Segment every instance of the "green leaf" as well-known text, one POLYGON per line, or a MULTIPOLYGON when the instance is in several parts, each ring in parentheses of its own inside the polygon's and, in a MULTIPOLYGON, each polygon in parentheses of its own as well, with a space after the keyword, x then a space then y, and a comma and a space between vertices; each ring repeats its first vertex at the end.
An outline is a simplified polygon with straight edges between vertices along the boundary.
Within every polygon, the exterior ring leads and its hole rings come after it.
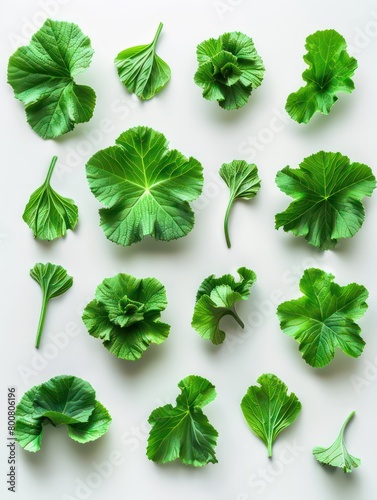
POLYGON ((221 177, 229 188, 230 190, 230 197, 224 220, 224 230, 228 249, 231 245, 228 228, 229 217, 231 209, 235 200, 241 199, 248 200, 253 198, 259 191, 261 184, 258 174, 258 170, 255 164, 249 164, 245 161, 235 160, 230 163, 222 165, 219 171, 221 177))
POLYGON ((67 272, 63 267, 49 263, 43 264, 38 262, 30 271, 30 276, 39 283, 42 291, 42 304, 38 327, 35 347, 39 348, 44 323, 47 310, 47 306, 50 299, 58 296, 66 292, 73 285, 73 278, 67 274, 67 272))
POLYGON ((275 225, 276 229, 283 227, 284 231, 290 231, 296 236, 304 236, 308 243, 323 250, 334 248, 338 239, 353 237, 361 227, 365 217, 364 207, 361 202, 364 196, 371 196, 376 186, 376 180, 370 168, 366 165, 358 163, 350 163, 349 158, 338 153, 320 151, 304 159, 298 169, 292 169, 288 166, 276 174, 276 183, 280 190, 295 199, 285 211, 275 216, 275 225))
POLYGON ((96 401, 96 405, 87 422, 83 422, 72 424, 68 427, 68 435, 74 440, 80 443, 84 443, 98 439, 108 431, 112 420, 108 411, 100 402, 96 401))
POLYGON ((96 100, 95 92, 89 87, 75 84, 74 78, 88 68, 94 52, 90 45, 90 39, 84 35, 76 24, 47 19, 39 31, 34 34, 29 45, 18 48, 14 54, 10 57, 8 65, 8 83, 12 86, 16 98, 20 100, 25 106, 27 120, 35 132, 45 139, 55 138, 72 130, 76 124, 89 121, 93 114, 96 100))
POLYGON ((86 168, 88 183, 95 197, 107 207, 100 210, 101 225, 108 239, 121 245, 128 246, 143 239, 147 234, 159 240, 169 241, 185 236, 192 230, 194 223, 194 215, 188 202, 194 201, 200 194, 203 186, 203 170, 201 164, 192 157, 188 159, 176 150, 168 150, 168 143, 164 135, 150 128, 144 127, 137 127, 125 131, 116 141, 116 145, 97 152, 87 163, 86 168))
POLYGON ((256 381, 261 385, 250 386, 241 403, 241 408, 245 418, 252 431, 263 440, 267 447, 268 453, 268 457, 272 457, 272 447, 275 440, 282 430, 283 430, 295 421, 301 410, 301 404, 296 395, 292 392, 288 397, 288 388, 275 374, 262 374, 256 381))
POLYGON ((313 448, 313 454, 318 461, 324 465, 329 465, 333 467, 337 467, 342 468, 345 473, 351 473, 353 468, 357 468, 361 464, 361 460, 349 454, 345 444, 344 433, 347 425, 356 412, 352 412, 347 418, 343 425, 337 438, 333 444, 329 448, 317 447, 313 448))
POLYGON ((66 198, 58 194, 50 185, 51 178, 57 159, 55 155, 51 162, 47 176, 43 185, 33 192, 25 208, 23 215, 23 219, 33 231, 35 238, 42 240, 52 240, 65 235, 68 229, 74 229, 78 221, 78 208, 72 199, 66 198))
POLYGON ((306 85, 287 97, 286 109, 292 119, 300 123, 308 123, 312 117, 317 111, 327 115, 338 98, 336 94, 340 92, 351 93, 354 89, 354 84, 351 78, 357 67, 357 60, 349 56, 346 50, 347 46, 345 39, 334 30, 318 31, 307 37, 305 47, 307 51, 303 59, 309 66, 302 75, 306 85))
POLYGON ((42 384, 34 387, 25 393, 16 407, 15 416, 15 438, 21 446, 29 452, 40 451, 44 425, 51 423, 53 426, 67 425, 69 437, 81 443, 85 443, 97 439, 107 432, 112 419, 105 408, 95 398, 95 391, 88 382, 77 377, 65 375, 61 375, 53 378, 42 384))
POLYGON ((216 398, 215 387, 207 380, 199 376, 191 375, 182 380, 178 385, 182 393, 177 397, 175 408, 170 404, 157 408, 152 412, 148 420, 152 427, 148 438, 147 455, 150 460, 159 463, 165 463, 180 459, 184 464, 199 467, 211 463, 217 463, 215 449, 218 433, 209 422, 201 409, 216 398))
POLYGON ((220 329, 220 323, 222 318, 227 315, 232 316, 243 329, 245 326, 235 310, 235 303, 241 300, 247 300, 249 296, 251 287, 256 280, 256 274, 252 271, 244 267, 240 267, 237 271, 240 277, 238 282, 229 274, 216 278, 212 275, 205 279, 200 286, 196 298, 196 302, 191 325, 203 339, 211 340, 216 345, 223 343, 225 336, 225 332, 220 329))
POLYGON ((363 316, 368 306, 365 301, 368 297, 368 292, 365 287, 354 283, 342 287, 333 282, 334 276, 319 269, 311 268, 305 271, 300 281, 299 287, 304 296, 298 299, 285 302, 279 305, 277 313, 282 331, 289 336, 293 337, 299 344, 299 349, 304 359, 309 365, 320 368, 326 366, 334 358, 336 346, 340 348, 343 352, 352 357, 358 357, 362 353, 365 343, 360 334, 362 329, 354 322, 363 316))
POLYGON ((151 44, 132 47, 120 52, 114 61, 120 78, 122 82, 130 92, 136 94, 139 98, 147 100, 155 96, 169 81, 171 76, 171 71, 169 66, 156 53, 156 46, 164 24, 160 23, 154 38, 151 44))
POLYGON ((138 279, 126 274, 119 274, 111 278, 106 278, 96 289, 95 299, 85 307, 82 319, 91 336, 102 340, 104 347, 120 359, 135 360, 139 359, 151 343, 160 344, 165 341, 170 331, 170 326, 160 321, 161 311, 165 310, 167 303, 165 287, 155 278, 138 279))
POLYGON ((40 450, 43 436, 43 418, 34 414, 34 409, 33 402, 37 393, 39 386, 36 386, 25 393, 17 405, 15 413, 15 425, 14 436, 20 445, 22 447, 26 450, 32 452, 36 452, 40 450))
POLYGON ((217 101, 221 107, 228 110, 240 108, 246 104, 253 89, 257 88, 262 82, 265 69, 262 61, 255 48, 251 38, 239 32, 232 32, 224 34, 217 39, 209 39, 198 45, 197 50, 198 69, 194 77, 195 83, 203 89, 203 97, 212 101, 217 101))
POLYGON ((83 422, 87 422, 94 409, 95 401, 95 391, 88 382, 73 376, 59 376, 53 378, 39 386, 33 401, 33 415, 37 417, 43 417, 47 418, 56 426, 64 424, 71 424, 83 422))

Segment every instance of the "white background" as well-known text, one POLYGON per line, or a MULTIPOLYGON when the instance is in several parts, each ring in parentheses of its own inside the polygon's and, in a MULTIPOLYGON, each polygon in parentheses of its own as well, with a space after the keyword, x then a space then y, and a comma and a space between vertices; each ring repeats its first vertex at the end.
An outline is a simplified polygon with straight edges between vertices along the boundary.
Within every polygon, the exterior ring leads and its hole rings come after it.
POLYGON ((377 48, 377 7, 375 2, 364 0, 302 2, 298 0, 273 1, 211 0, 172 1, 86 0, 2 0, 0 20, 1 162, 0 260, 2 341, 0 410, 1 492, 6 493, 6 409, 8 385, 17 385, 18 398, 32 386, 59 374, 73 374, 91 381, 99 399, 110 411, 114 420, 107 435, 94 443, 80 445, 67 438, 65 428, 46 427, 42 450, 36 454, 17 449, 17 497, 21 500, 123 499, 272 500, 332 500, 336 498, 366 500, 375 499, 376 481, 376 297, 375 249, 376 245, 377 195, 365 202, 366 222, 354 239, 341 242, 335 250, 323 253, 312 248, 303 240, 274 229, 274 214, 285 209, 290 200, 273 184, 276 172, 288 164, 295 168, 303 158, 321 149, 346 153, 352 160, 368 164, 376 171, 377 48), (96 150, 112 145, 120 133, 135 125, 148 125, 164 133, 173 147, 200 160, 205 170, 205 192, 195 205, 196 225, 188 237, 166 244, 149 239, 125 249, 107 241, 98 223, 98 203, 87 187, 84 164, 96 150), (27 125, 24 110, 5 81, 7 60, 18 46, 26 43, 42 23, 49 8, 54 19, 76 22, 91 39, 95 54, 89 70, 78 81, 92 86, 98 95, 94 119, 55 141, 44 141, 27 125), (279 303, 299 296, 297 282, 305 268, 315 265, 333 273, 341 286, 354 281, 370 289, 369 310, 360 323, 367 344, 361 358, 354 360, 337 351, 335 360, 323 370, 314 370, 301 359, 296 342, 281 333, 275 311, 279 303), (161 318, 172 326, 170 337, 163 345, 150 347, 139 362, 118 361, 98 341, 88 335, 81 321, 81 310, 94 295, 95 287, 105 278, 122 271, 140 277, 155 276, 166 285, 169 305, 161 318), (204 376, 217 386, 218 398, 204 410, 219 433, 217 452, 219 463, 196 469, 176 463, 159 466, 144 456, 149 427, 146 421, 154 407, 176 400, 178 382, 190 373, 204 376), (315 30, 335 27, 346 39, 359 63, 353 94, 341 96, 328 117, 316 116, 309 125, 297 125, 283 110, 288 94, 301 86, 305 38, 315 30), (265 79, 242 110, 229 112, 202 98, 200 89, 192 82, 196 67, 195 46, 207 38, 237 29, 251 36, 266 66, 265 79), (218 348, 200 338, 190 326, 196 291, 201 281, 210 274, 234 273, 242 264, 252 268, 259 276, 249 299, 237 308, 246 325, 244 332, 233 321, 224 320, 228 341, 218 348), (238 405, 246 391, 264 371, 276 373, 300 399, 304 408, 296 422, 276 439, 273 460, 268 460, 265 446, 248 428, 238 405), (31 192, 43 182, 52 155, 60 157, 51 184, 62 194, 73 198, 79 206, 79 227, 62 240, 49 243, 36 242, 21 216, 31 192), (157 51, 172 68, 172 80, 159 96, 144 104, 131 96, 119 81, 112 59, 122 49, 151 41, 160 20, 165 24, 157 51), (263 184, 255 200, 235 205, 230 222, 232 249, 227 249, 221 226, 229 192, 217 174, 222 163, 241 158, 257 164, 263 184), (65 295, 50 302, 40 351, 33 349, 41 298, 39 287, 29 276, 29 270, 37 261, 59 263, 74 277, 74 285, 65 295), (320 467, 311 454, 312 446, 331 444, 348 413, 357 410, 346 436, 350 452, 362 459, 361 467, 350 475, 320 467), (64 346, 57 347, 53 340, 59 333, 64 346))

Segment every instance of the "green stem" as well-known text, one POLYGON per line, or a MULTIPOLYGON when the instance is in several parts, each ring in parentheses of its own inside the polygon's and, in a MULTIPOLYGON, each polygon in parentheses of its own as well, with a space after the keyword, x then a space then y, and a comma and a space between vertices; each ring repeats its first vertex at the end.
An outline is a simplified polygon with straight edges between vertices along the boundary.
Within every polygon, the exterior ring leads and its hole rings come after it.
POLYGON ((231 209, 234 199, 231 197, 229 201, 225 215, 224 222, 224 230, 226 241, 228 248, 232 247, 231 246, 231 245, 228 228, 229 218, 230 213, 231 209))
POLYGON ((346 427, 351 419, 352 419, 355 414, 355 411, 352 411, 343 424, 341 429, 340 434, 343 435, 346 427))
POLYGON ((51 161, 49 169, 46 177, 45 184, 45 185, 49 185, 50 183, 51 177, 55 166, 58 159, 58 157, 54 155, 51 161))
POLYGON ((35 346, 38 350, 39 347, 42 335, 45 318, 47 309, 48 299, 46 294, 43 294, 42 305, 39 320, 37 331, 36 341, 35 346))
POLYGON ((155 46, 156 45, 160 35, 163 27, 163 23, 161 22, 160 22, 154 38, 152 44, 153 45, 155 46))
POLYGON ((269 458, 273 457, 272 456, 272 440, 269 440, 267 445, 268 457, 269 458))
POLYGON ((233 309, 229 311, 229 313, 237 322, 241 327, 242 329, 245 326, 243 322, 235 310, 236 309, 233 309))

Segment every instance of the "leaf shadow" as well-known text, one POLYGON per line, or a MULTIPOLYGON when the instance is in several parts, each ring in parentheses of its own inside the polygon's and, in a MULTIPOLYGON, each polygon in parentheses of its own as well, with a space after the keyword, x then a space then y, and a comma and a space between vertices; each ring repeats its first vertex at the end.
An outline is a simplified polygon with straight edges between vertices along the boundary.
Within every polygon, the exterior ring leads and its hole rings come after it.
POLYGON ((327 134, 329 128, 336 127, 336 122, 346 120, 351 116, 355 109, 355 105, 352 99, 346 99, 352 96, 348 94, 340 93, 337 101, 331 109, 329 114, 325 115, 319 112, 316 112, 308 124, 300 124, 296 123, 298 130, 294 132, 303 136, 306 135, 313 136, 313 134, 320 133, 324 130, 327 134))
POLYGON ((137 377, 142 372, 148 373, 152 374, 158 365, 166 366, 168 365, 170 356, 168 352, 169 349, 164 348, 169 339, 168 339, 161 345, 151 344, 143 354, 141 358, 135 361, 120 359, 109 353, 108 354, 114 358, 114 369, 122 375, 126 375, 128 377, 137 377))
POLYGON ((123 262, 125 258, 136 258, 140 255, 146 256, 157 255, 161 256, 162 255, 172 256, 178 253, 189 254, 194 249, 195 240, 192 236, 192 231, 189 235, 175 240, 165 241, 156 240, 150 236, 145 237, 144 239, 128 247, 123 246, 110 241, 112 249, 113 257, 123 262))
POLYGON ((258 99, 255 94, 259 89, 255 89, 251 94, 247 103, 242 107, 238 109, 230 110, 223 109, 218 103, 217 101, 207 101, 206 104, 209 109, 203 108, 206 116, 208 116, 210 120, 215 120, 216 123, 228 124, 245 121, 246 119, 250 118, 251 109, 253 109, 253 114, 257 116, 259 107, 261 110, 263 107, 262 99, 258 99))

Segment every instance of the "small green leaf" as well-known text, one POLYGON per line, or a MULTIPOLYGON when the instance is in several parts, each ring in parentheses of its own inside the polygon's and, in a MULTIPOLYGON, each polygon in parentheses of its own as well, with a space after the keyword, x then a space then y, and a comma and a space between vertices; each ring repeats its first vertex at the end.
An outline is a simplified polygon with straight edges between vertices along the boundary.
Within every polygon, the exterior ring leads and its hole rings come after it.
POLYGON ((51 178, 57 159, 55 155, 51 162, 47 176, 43 185, 33 192, 25 208, 23 215, 23 219, 33 231, 35 238, 42 240, 52 240, 65 235, 68 229, 74 229, 78 221, 78 208, 72 199, 66 198, 58 194, 50 185, 51 178))
POLYGON ((39 348, 48 303, 50 299, 58 296, 66 292, 73 285, 73 278, 67 274, 67 271, 59 265, 55 265, 50 263, 43 264, 38 262, 30 271, 30 276, 39 283, 42 291, 42 304, 36 339, 36 348, 39 348))
POLYGON ((358 163, 350 163, 349 158, 338 153, 320 151, 304 159, 297 169, 292 169, 288 166, 277 173, 276 183, 280 190, 295 199, 285 211, 275 216, 275 225, 276 229, 283 227, 284 231, 290 231, 296 236, 304 236, 308 243, 323 250, 335 248, 338 239, 353 237, 362 226, 365 216, 364 208, 361 202, 364 196, 371 196, 376 186, 376 180, 371 169, 366 165, 358 163))
POLYGON ((220 323, 222 318, 227 315, 232 316, 243 329, 244 325, 235 308, 235 303, 241 300, 247 300, 249 296, 251 287, 256 280, 256 274, 252 271, 244 267, 240 267, 237 271, 241 279, 237 282, 229 273, 219 278, 212 275, 205 279, 200 286, 197 294, 195 307, 191 324, 200 336, 211 341, 217 345, 223 343, 225 336, 225 332, 220 329, 220 323))
POLYGON ((95 92, 89 87, 75 84, 74 78, 88 68, 94 52, 90 45, 90 39, 84 35, 76 24, 47 19, 39 31, 34 34, 29 45, 18 48, 14 54, 10 57, 8 65, 8 82, 13 88, 15 97, 24 103, 28 122, 36 133, 45 139, 55 138, 72 130, 76 124, 89 121, 93 114, 96 100, 95 92))
POLYGON ((111 278, 106 278, 96 289, 95 299, 88 304, 84 310, 82 319, 90 335, 103 341, 103 346, 120 359, 135 360, 139 359, 151 343, 160 344, 165 341, 170 331, 170 326, 160 321, 161 311, 165 310, 167 303, 165 287, 155 278, 138 279, 126 274, 119 274, 111 278))
POLYGON ((148 438, 147 455, 150 460, 159 463, 165 463, 180 459, 184 464, 199 467, 211 463, 217 463, 215 449, 218 433, 210 423, 202 410, 204 406, 214 400, 216 396, 215 387, 207 380, 199 376, 191 375, 182 380, 178 385, 182 393, 177 397, 175 408, 170 404, 157 408, 152 412, 148 420, 152 427, 148 438))
POLYGON ((232 206, 235 201, 241 199, 248 200, 253 198, 259 191, 261 184, 258 174, 258 170, 255 164, 249 164, 245 161, 235 160, 230 163, 222 165, 219 171, 221 177, 229 188, 230 190, 230 197, 224 220, 224 231, 228 248, 230 248, 231 244, 229 236, 228 227, 229 217, 232 206))
POLYGON ((345 421, 337 438, 333 444, 329 448, 316 447, 312 450, 315 457, 321 464, 342 468, 345 473, 351 473, 353 469, 359 467, 361 463, 360 459, 353 456, 349 453, 346 447, 344 437, 344 433, 347 425, 356 412, 352 412, 345 421))
POLYGON ((212 101, 217 101, 221 107, 228 110, 240 108, 246 104, 253 89, 257 88, 262 82, 265 69, 262 60, 258 54, 250 37, 239 32, 232 32, 224 34, 217 39, 209 39, 198 45, 197 50, 198 69, 194 77, 195 83, 203 89, 203 97, 212 101))
POLYGON ((138 46, 127 49, 119 53, 114 62, 117 68, 119 76, 122 82, 130 92, 136 94, 139 98, 147 100, 155 96, 168 82, 171 76, 171 71, 169 66, 156 53, 156 46, 163 26, 160 22, 152 44, 138 46))
POLYGON ((32 452, 40 451, 44 425, 51 423, 53 426, 67 425, 69 437, 81 443, 85 443, 97 439, 107 432, 112 419, 104 406, 95 399, 95 391, 88 382, 77 377, 66 375, 62 375, 53 378, 42 384, 34 387, 25 393, 16 407, 15 416, 15 438, 23 449, 32 452))
POLYGON ((299 349, 304 359, 310 366, 320 368, 329 364, 334 357, 336 347, 340 347, 344 353, 352 357, 359 357, 366 345, 360 335, 361 329, 354 321, 363 316, 367 309, 366 299, 368 298, 368 292, 365 287, 354 283, 342 287, 333 282, 334 276, 319 269, 311 268, 305 271, 300 281, 299 287, 304 296, 298 299, 285 302, 279 305, 277 313, 282 331, 289 336, 293 337, 299 344, 299 349))
POLYGON ((148 127, 137 127, 125 131, 116 141, 116 145, 97 152, 87 163, 86 169, 89 186, 95 197, 107 207, 100 209, 101 225, 108 239, 118 244, 129 246, 149 235, 159 240, 168 241, 185 236, 191 231, 194 225, 194 214, 188 202, 194 201, 200 194, 203 186, 203 170, 201 164, 192 157, 187 158, 176 150, 169 150, 167 141, 164 135, 148 127))
POLYGON ((272 457, 272 447, 275 440, 282 430, 283 430, 295 421, 301 410, 301 404, 296 395, 292 392, 288 397, 288 388, 276 375, 270 374, 263 374, 256 381, 261 385, 250 386, 241 403, 241 409, 248 424, 254 433, 263 440, 267 447, 269 457, 272 457))
POLYGON ((304 55, 304 60, 309 66, 302 75, 306 85, 288 96, 286 110, 292 119, 300 123, 308 123, 314 114, 318 112, 328 115, 332 107, 338 99, 337 92, 351 93, 354 89, 354 84, 351 78, 357 67, 357 60, 349 56, 346 50, 347 46, 345 39, 334 30, 318 31, 307 37, 305 47, 308 52, 304 55))

